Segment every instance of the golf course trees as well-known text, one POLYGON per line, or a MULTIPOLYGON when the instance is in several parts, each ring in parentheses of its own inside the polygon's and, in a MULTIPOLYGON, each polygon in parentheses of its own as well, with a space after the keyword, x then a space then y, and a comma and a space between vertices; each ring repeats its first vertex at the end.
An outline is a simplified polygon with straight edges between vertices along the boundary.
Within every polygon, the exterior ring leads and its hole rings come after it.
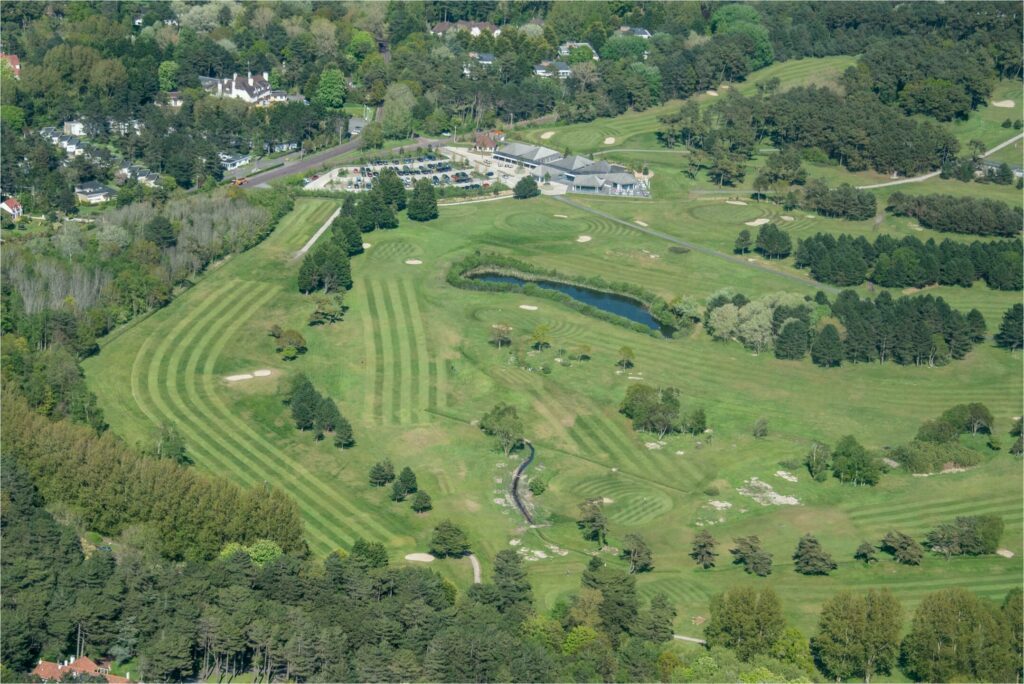
POLYGON ((513 192, 514 199, 527 199, 540 195, 540 190, 535 180, 530 176, 524 176, 515 186, 513 192))
POLYGON ((439 213, 433 184, 426 178, 421 178, 415 182, 411 198, 408 203, 407 214, 410 220, 422 222, 429 221, 437 218, 439 213))
POLYGON ((754 657, 771 653, 782 636, 786 626, 778 596, 771 588, 759 590, 750 587, 736 587, 714 597, 710 604, 710 618, 705 629, 705 637, 710 647, 720 646, 733 649, 741 660, 749 660, 754 657))
POLYGON ((847 436, 842 438, 837 444, 832 456, 832 464, 834 476, 842 482, 857 485, 867 485, 872 486, 878 483, 882 473, 878 458, 871 454, 852 436, 847 436))
POLYGON ((293 378, 285 397, 285 402, 289 404, 293 421, 299 430, 313 430, 315 439, 322 440, 326 431, 335 434, 334 444, 340 448, 351 446, 354 442, 350 423, 342 416, 334 400, 319 393, 304 374, 299 374, 293 378))
POLYGON ((945 556, 947 560, 953 555, 982 555, 995 553, 1004 530, 1004 523, 1001 517, 996 515, 958 516, 953 523, 942 523, 927 534, 925 545, 934 552, 945 556))
POLYGON ((515 550, 505 549, 496 553, 492 579, 499 596, 499 600, 496 606, 500 612, 505 613, 516 609, 521 610, 524 616, 530 611, 533 599, 531 586, 524 565, 523 559, 515 550))
POLYGON ((369 481, 372 487, 382 487, 395 479, 394 468, 390 460, 386 459, 385 460, 374 464, 369 471, 369 481))
POLYGON ((878 562, 876 554, 876 547, 869 542, 865 541, 859 545, 854 554, 855 560, 859 560, 868 565, 872 563, 878 562))
POLYGON ((793 556, 795 572, 806 575, 827 575, 837 567, 831 556, 823 550, 818 539, 810 534, 806 534, 799 541, 793 556))
POLYGON ((760 540, 756 535, 734 539, 735 546, 729 550, 734 558, 733 563, 742 565, 746 573, 764 577, 770 575, 772 570, 772 555, 762 549, 760 540))
POLYGON ((694 561, 704 569, 709 569, 716 566, 716 559, 719 554, 714 551, 716 545, 716 541, 710 533, 705 530, 701 530, 695 537, 690 554, 694 561))
POLYGON ((449 520, 445 520, 438 524, 434 529, 429 548, 430 553, 438 557, 462 557, 470 552, 469 542, 465 532, 449 520))
POLYGON ((736 239, 734 245, 734 252, 738 254, 744 254, 749 252, 753 244, 751 234, 748 229, 741 230, 736 239))
POLYGON ((368 192, 363 194, 356 207, 355 216, 356 223, 362 232, 370 232, 377 229, 390 229, 398 227, 398 221, 393 208, 385 199, 379 187, 376 186, 368 192))
POLYGON ((997 346, 1013 351, 1024 347, 1024 305, 1019 303, 1014 305, 1004 313, 999 330, 994 337, 997 346))
POLYGON ((831 450, 828 445, 815 441, 812 444, 805 458, 805 464, 811 477, 816 481, 823 482, 827 479, 831 469, 831 450))
POLYGON ((417 492, 418 489, 416 476, 410 468, 406 465, 402 470, 397 478, 392 484, 391 500, 398 502, 403 501, 408 495, 417 492))
POLYGON ((343 206, 342 213, 332 222, 330 240, 342 247, 351 256, 363 253, 363 237, 355 218, 355 203, 347 201, 354 195, 349 195, 346 199, 346 203, 351 205, 351 209, 347 211, 343 206))
POLYGON ((581 531, 584 539, 591 541, 596 541, 599 547, 604 547, 608 530, 608 521, 603 509, 603 500, 599 498, 593 498, 580 503, 578 507, 580 512, 577 522, 577 526, 581 531))
POLYGON ((511 344, 511 337, 513 329, 510 325, 502 323, 491 325, 490 334, 490 339, 492 344, 498 348, 511 344))
POLYGON ((836 327, 831 324, 826 324, 815 337, 811 347, 811 359, 817 365, 823 367, 837 367, 841 365, 844 357, 844 351, 843 344, 836 327))
POLYGON ((400 211, 406 208, 406 192, 401 179, 393 168, 387 167, 381 172, 377 181, 374 186, 374 190, 379 186, 381 195, 385 202, 396 211, 400 211))
POLYGON ((923 558, 923 550, 920 544, 910 536, 897 531, 889 531, 882 540, 880 547, 884 552, 891 554, 898 563, 908 565, 919 565, 923 558))
POLYGON ((939 682, 972 681, 1010 682, 1017 680, 1020 663, 1014 632, 1007 617, 1013 613, 1018 623, 1021 608, 1019 600, 1006 614, 995 604, 961 588, 949 588, 926 595, 916 609, 910 631, 902 642, 903 667, 907 674, 919 681, 939 682))
POLYGON ((899 640, 902 624, 902 610, 896 597, 887 590, 869 590, 865 596, 843 591, 822 605, 817 634, 811 640, 812 651, 822 671, 835 680, 842 681, 858 677, 869 683, 876 674, 889 674, 899 660, 900 644, 899 640))
POLYGON ((645 384, 640 383, 629 386, 619 411, 632 420, 634 430, 657 433, 660 440, 667 432, 680 430, 680 411, 679 392, 674 388, 655 388, 645 384))
POLYGON ((535 327, 531 333, 530 340, 530 346, 536 350, 541 351, 551 346, 551 326, 542 324, 535 327))
POLYGON ((348 252, 332 240, 326 240, 315 246, 304 258, 298 274, 298 288, 300 292, 309 293, 321 289, 329 293, 341 289, 348 289, 352 287, 351 267, 348 252))
POLYGON ((623 547, 622 556, 629 561, 629 574, 633 574, 652 571, 654 567, 653 560, 653 556, 650 548, 642 536, 634 533, 626 534, 623 547))
POLYGON ((617 365, 624 370, 634 366, 635 357, 635 353, 631 347, 623 346, 618 351, 618 358, 617 365))
POLYGON ((432 498, 424 491, 418 490, 413 498, 411 505, 412 510, 417 513, 424 513, 432 509, 432 498))
POLYGON ((513 450, 519 446, 523 440, 524 425, 515 407, 501 402, 496 405, 480 419, 480 429, 486 434, 496 438, 505 456, 509 456, 513 450))
POLYGON ((789 255, 792 250, 792 241, 788 233, 780 229, 773 223, 769 223, 762 226, 759 230, 755 246, 756 250, 769 259, 774 259, 783 258, 789 255))
POLYGON ((666 643, 671 641, 673 637, 673 624, 677 613, 671 602, 664 593, 658 592, 651 599, 650 606, 647 611, 641 613, 639 628, 636 633, 642 638, 655 643, 666 643))

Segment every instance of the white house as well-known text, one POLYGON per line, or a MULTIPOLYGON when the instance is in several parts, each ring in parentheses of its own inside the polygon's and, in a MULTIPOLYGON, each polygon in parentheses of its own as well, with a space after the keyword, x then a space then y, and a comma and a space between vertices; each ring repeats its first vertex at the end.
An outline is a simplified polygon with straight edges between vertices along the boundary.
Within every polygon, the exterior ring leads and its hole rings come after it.
POLYGON ((11 197, 0 203, 0 210, 4 211, 12 216, 15 221, 23 214, 22 206, 15 198, 11 197))
POLYGON ((66 135, 75 136, 82 136, 86 135, 86 128, 84 123, 79 121, 66 121, 63 125, 63 130, 66 135))
POLYGON ((236 72, 230 79, 199 77, 200 83, 206 92, 214 96, 238 99, 251 104, 262 104, 270 101, 272 90, 269 83, 269 76, 268 72, 255 76, 249 71, 246 77, 241 79, 236 72))
POLYGON ((251 160, 250 156, 246 155, 236 155, 223 153, 219 153, 219 158, 223 167, 227 170, 232 170, 248 164, 251 160))
POLYGON ((89 181, 75 186, 75 193, 76 197, 80 202, 88 204, 98 204, 106 202, 112 199, 116 194, 115 190, 95 181, 89 181))
POLYGON ((558 49, 560 55, 567 58, 571 51, 577 48, 584 47, 588 48, 592 54, 592 59, 595 61, 599 61, 599 57, 596 50, 587 42, 568 41, 560 45, 558 49))
POLYGON ((562 80, 568 79, 572 74, 571 66, 567 62, 546 60, 534 66, 534 74, 543 78, 556 77, 562 80))

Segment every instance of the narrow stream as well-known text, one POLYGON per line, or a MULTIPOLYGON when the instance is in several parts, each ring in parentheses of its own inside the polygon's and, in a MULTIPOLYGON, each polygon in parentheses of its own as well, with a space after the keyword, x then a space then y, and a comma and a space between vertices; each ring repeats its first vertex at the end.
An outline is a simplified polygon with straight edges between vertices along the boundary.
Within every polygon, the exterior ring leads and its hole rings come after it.
POLYGON ((529 524, 533 524, 533 520, 522 501, 519 495, 519 485, 521 476, 526 469, 532 462, 535 456, 535 451, 531 442, 524 440, 525 444, 529 450, 529 456, 518 467, 514 475, 512 483, 512 493, 513 499, 517 507, 529 524))

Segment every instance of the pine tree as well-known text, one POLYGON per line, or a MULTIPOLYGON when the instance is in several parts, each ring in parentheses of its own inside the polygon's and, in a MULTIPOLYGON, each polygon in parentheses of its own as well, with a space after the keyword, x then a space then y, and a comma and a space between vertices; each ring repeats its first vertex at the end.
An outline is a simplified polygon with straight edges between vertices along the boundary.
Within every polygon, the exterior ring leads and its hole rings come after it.
POLYGON ((783 326, 775 342, 775 356, 780 359, 797 360, 803 358, 808 349, 809 330, 806 321, 794 318, 787 321, 783 326))
POLYGON ((323 397, 318 405, 315 418, 315 428, 321 432, 333 432, 341 418, 341 415, 336 403, 329 397, 323 397))
POLYGON ((653 571, 653 556, 649 547, 643 537, 634 533, 626 534, 622 556, 630 561, 630 574, 653 571))
POLYGON ((1014 305, 1004 313, 999 329, 994 338, 997 345, 1003 348, 1014 350, 1024 347, 1024 305, 1019 303, 1014 305))
POLYGON ((145 224, 143 232, 145 239, 153 243, 162 248, 170 247, 176 245, 176 238, 172 224, 167 218, 158 215, 145 224))
POLYGON ((432 501, 430 496, 424 491, 418 490, 413 498, 411 506, 412 510, 417 513, 423 513, 432 509, 432 501))
POLYGON ((601 499, 588 499, 578 505, 580 512, 580 516, 577 521, 577 527, 582 531, 584 539, 595 541, 602 547, 605 543, 608 530, 608 522, 603 510, 603 504, 601 499))
POLYGON ((391 497, 393 501, 402 501, 410 494, 416 492, 417 488, 416 476, 410 468, 406 465, 402 470, 393 484, 391 497))
POLYGON ((305 294, 313 291, 319 288, 320 278, 313 254, 307 253, 303 260, 298 273, 298 287, 299 291, 305 294))
POLYGON ((362 232, 370 232, 377 229, 389 229, 398 227, 398 221, 393 209, 385 200, 378 185, 363 195, 362 199, 358 202, 355 215, 356 223, 362 232))
POLYGON ((977 308, 972 308, 968 313, 966 317, 967 326, 968 330, 968 334, 972 342, 980 342, 984 340, 986 335, 987 327, 985 320, 981 312, 977 308))
POLYGON ((870 591, 862 597, 848 592, 838 594, 823 605, 817 634, 812 640, 812 650, 825 673, 838 680, 860 677, 869 682, 875 674, 891 672, 899 657, 899 637, 902 625, 902 611, 899 603, 889 591, 870 591))
POLYGON ((437 557, 453 556, 457 557, 467 555, 470 551, 468 540, 464 531, 449 520, 445 520, 435 527, 430 543, 430 552, 437 557))
POLYGON ((646 640, 658 643, 669 643, 673 637, 673 624, 677 613, 671 602, 663 592, 657 592, 651 600, 650 608, 641 617, 637 632, 640 637, 646 640))
POLYGON ((437 218, 439 214, 434 188, 431 182, 427 178, 422 178, 415 183, 413 193, 408 205, 408 210, 407 214, 409 219, 422 222, 432 220, 437 218))
POLYGON ((770 575, 772 568, 772 555, 761 548, 760 539, 755 535, 744 538, 738 538, 733 541, 737 545, 729 551, 734 557, 734 563, 742 565, 748 574, 755 574, 762 577, 770 575))
POLYGON ((396 171, 392 168, 388 167, 383 170, 375 184, 375 186, 380 188, 381 194, 385 202, 398 211, 400 211, 406 208, 406 192, 403 184, 396 171))
POLYGON ((830 554, 824 552, 818 540, 810 534, 806 534, 799 541, 793 557, 796 572, 806 575, 827 575, 837 567, 830 554))
POLYGON ((881 549, 886 552, 891 554, 898 563, 909 565, 919 565, 923 558, 923 549, 917 541, 905 534, 895 531, 890 531, 883 539, 881 545, 881 549))
POLYGON ((712 599, 710 606, 710 618, 704 633, 710 647, 720 646, 735 650, 738 657, 745 661, 759 655, 767 655, 773 651, 785 628, 785 622, 778 597, 772 589, 757 590, 751 587, 736 587, 728 590, 712 599))
POLYGON ((335 426, 334 433, 334 446, 342 449, 352 447, 355 443, 354 436, 351 425, 347 419, 340 417, 335 426))
POLYGON ((317 413, 322 398, 305 376, 301 376, 300 380, 295 387, 290 400, 291 414, 298 430, 308 430, 314 427, 317 417, 317 413))
POLYGON ((836 328, 831 324, 826 324, 816 336, 811 346, 811 356, 814 364, 824 367, 835 367, 840 366, 844 357, 843 343, 836 328))
POLYGON ((707 569, 714 567, 716 563, 715 559, 718 555, 714 550, 716 543, 712 535, 705 530, 701 530, 695 537, 690 555, 702 568, 707 569))
MULTIPOLYGON (((362 253, 363 236, 359 229, 353 214, 346 213, 343 207, 341 214, 333 222, 331 228, 331 240, 351 256, 362 253)), ((353 204, 352 212, 356 211, 353 204)))
POLYGON ((752 246, 752 237, 750 231, 746 229, 742 229, 735 240, 734 249, 734 253, 743 254, 749 252, 752 246))
POLYGON ((500 598, 496 606, 500 612, 506 613, 515 608, 522 608, 524 613, 528 612, 532 603, 532 589, 521 556, 512 549, 504 549, 496 554, 494 563, 493 576, 493 582, 500 598))
POLYGON ((395 479, 394 469, 390 461, 386 459, 377 463, 372 466, 370 470, 369 479, 371 486, 378 487, 382 487, 395 479))

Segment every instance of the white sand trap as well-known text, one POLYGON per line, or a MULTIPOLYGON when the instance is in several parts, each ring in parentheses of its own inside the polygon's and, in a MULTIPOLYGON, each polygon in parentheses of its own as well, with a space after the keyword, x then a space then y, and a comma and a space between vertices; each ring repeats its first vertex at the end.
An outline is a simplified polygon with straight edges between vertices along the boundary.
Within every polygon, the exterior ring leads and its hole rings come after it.
POLYGON ((717 90, 711 89, 706 92, 710 96, 716 97, 720 94, 716 91, 717 90))
POLYGON ((267 377, 272 375, 272 370, 260 369, 262 370, 256 370, 251 374, 255 377, 267 377))
POLYGON ((604 144, 607 145, 611 145, 615 143, 616 142, 616 138, 611 136, 604 138, 604 144))
POLYGON ((746 221, 744 225, 755 227, 763 225, 770 223, 770 219, 764 218, 760 218, 752 221, 747 222, 746 221))
POLYGON ((996 550, 996 554, 1002 557, 1007 558, 1013 558, 1015 554, 1008 549, 1002 548, 996 550))
POLYGON ((751 262, 751 263, 756 261, 756 259, 754 258, 747 258, 747 262, 751 262))
POLYGON ((541 134, 540 138, 544 140, 548 140, 549 139, 555 135, 555 131, 547 131, 542 134, 541 134))
POLYGON ((534 311, 538 310, 538 307, 533 305, 523 304, 518 307, 521 309, 530 311, 534 311))
POLYGON ((1002 108, 1014 108, 1016 103, 1012 100, 1001 100, 999 101, 994 101, 991 103, 993 107, 1002 108))
POLYGON ((790 482, 798 482, 798 477, 786 471, 780 470, 775 473, 777 477, 781 478, 790 482))
POLYGON ((424 562, 429 563, 436 559, 431 554, 423 553, 412 553, 405 556, 405 560, 416 562, 424 562))
POLYGON ((556 218, 567 219, 568 217, 567 215, 561 214, 554 214, 555 219, 556 218))
POLYGON ((404 263, 408 265, 420 265, 424 262, 418 259, 407 259, 404 263))
POLYGON ((635 219, 634 222, 638 225, 642 226, 643 227, 648 227, 648 224, 642 221, 638 220, 635 219))
POLYGON ((362 247, 364 250, 372 247, 372 244, 367 242, 363 242, 365 243, 362 243, 362 247))
POLYGON ((781 220, 789 222, 795 220, 793 216, 783 215, 779 217, 781 220))
POLYGON ((609 504, 614 503, 614 500, 608 497, 602 497, 602 503, 605 504, 609 504))
POLYGON ((588 235, 581 235, 577 237, 576 242, 580 243, 584 243, 588 242, 592 240, 592 237, 588 235))
POLYGON ((254 375, 246 373, 247 374, 241 374, 233 375, 225 377, 226 382, 235 382, 253 379, 254 375))
POLYGON ((726 200, 725 204, 728 204, 736 206, 746 206, 747 204, 746 202, 737 200, 726 200))

